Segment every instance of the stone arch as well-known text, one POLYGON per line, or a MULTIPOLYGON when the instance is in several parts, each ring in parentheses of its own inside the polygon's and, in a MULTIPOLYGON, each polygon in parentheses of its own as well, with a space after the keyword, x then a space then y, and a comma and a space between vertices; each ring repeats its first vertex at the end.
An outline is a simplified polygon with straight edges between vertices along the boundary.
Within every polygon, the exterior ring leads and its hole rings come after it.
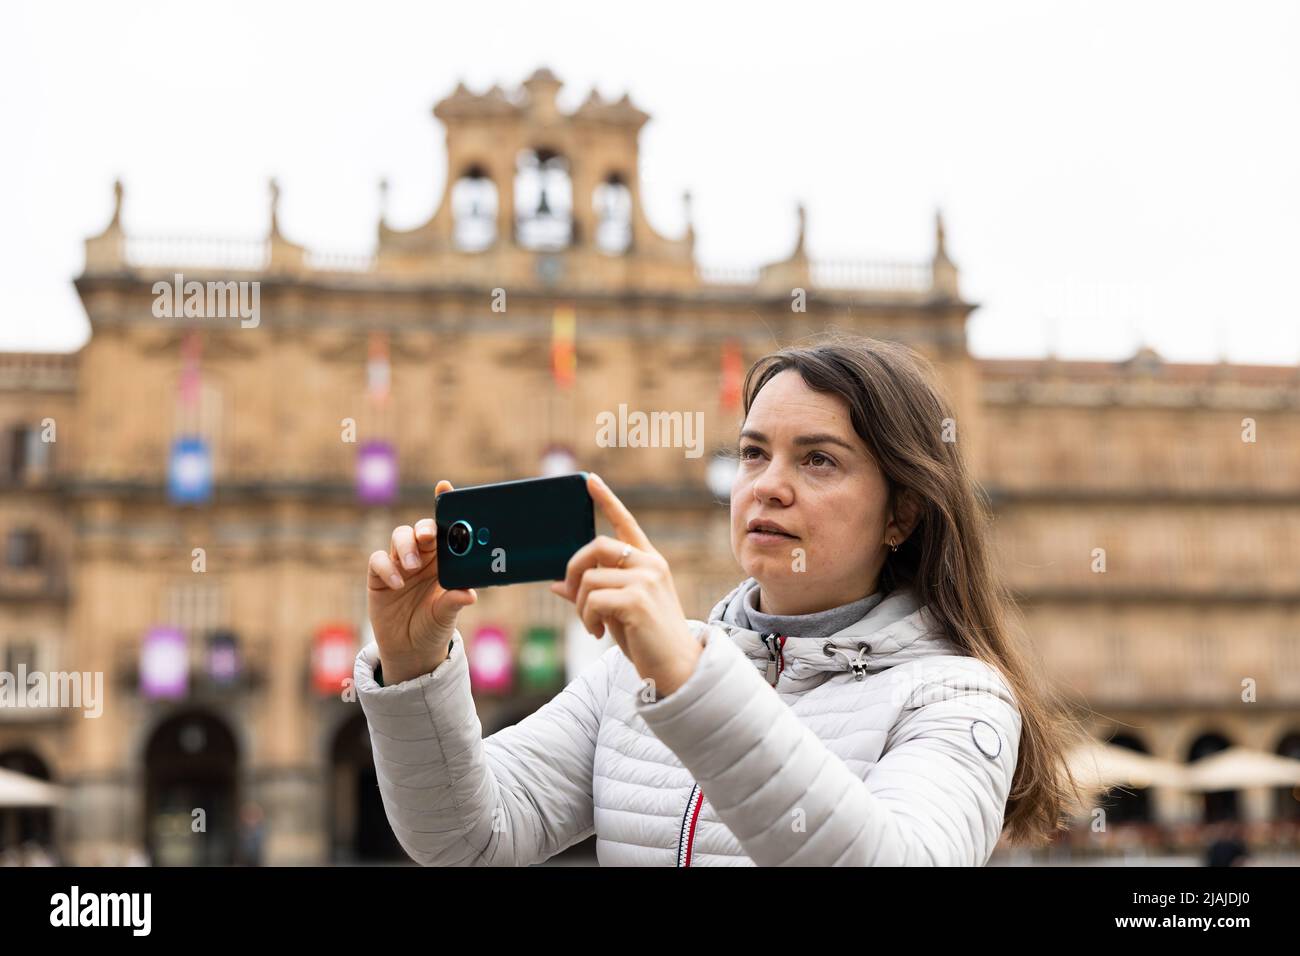
POLYGON ((516 244, 524 248, 542 251, 568 248, 574 241, 573 188, 572 167, 567 157, 557 150, 547 146, 539 146, 519 152, 517 159, 514 186, 516 244))
POLYGON ((144 799, 142 808, 145 847, 155 865, 231 865, 239 860, 240 797, 240 750, 234 730, 224 718, 205 708, 184 708, 159 721, 146 740, 143 753, 144 799), (203 829, 194 830, 198 819, 203 829))
POLYGON ((602 178, 594 190, 591 198, 595 220, 593 240, 600 251, 613 255, 623 254, 631 250, 633 233, 633 197, 628 178, 620 171, 612 171, 602 178))
POLYGON ((452 219, 453 242, 457 249, 470 252, 483 251, 497 242, 497 221, 500 200, 498 186, 485 163, 472 162, 466 165, 451 187, 450 198, 452 219))
MULTIPOLYGON (((1277 819, 1295 822, 1300 822, 1300 784, 1292 787, 1283 786, 1275 788, 1274 799, 1274 814, 1277 819)), ((1295 728, 1282 735, 1275 749, 1277 755, 1300 759, 1300 728, 1295 728)))
MULTIPOLYGON (((1240 799, 1238 790, 1207 792, 1203 796, 1203 822, 1208 823, 1240 819, 1240 799)), ((1192 742, 1187 751, 1187 761, 1192 763, 1232 746, 1231 740, 1225 735, 1215 730, 1201 732, 1192 742)))
POLYGON ((326 757, 326 817, 329 822, 330 858, 333 863, 358 863, 406 860, 406 856, 391 827, 380 794, 365 715, 357 710, 336 723, 331 734, 326 757))
MULTIPOLYGON (((48 852, 54 843, 54 828, 53 811, 47 807, 2 807, 0 811, 0 855, 9 852, 20 852, 23 847, 35 844, 48 852)), ((20 745, 0 751, 0 768, 16 772, 44 781, 53 782, 53 775, 50 766, 32 746, 20 745)))
MULTIPOLYGON (((1104 794, 1103 803, 1106 808, 1108 821, 1112 823, 1152 823, 1152 810, 1150 788, 1124 788, 1116 787, 1104 794)), ((1150 754, 1150 749, 1142 739, 1135 735, 1127 733, 1120 733, 1115 735, 1108 741, 1111 745, 1125 748, 1143 754, 1150 754)))

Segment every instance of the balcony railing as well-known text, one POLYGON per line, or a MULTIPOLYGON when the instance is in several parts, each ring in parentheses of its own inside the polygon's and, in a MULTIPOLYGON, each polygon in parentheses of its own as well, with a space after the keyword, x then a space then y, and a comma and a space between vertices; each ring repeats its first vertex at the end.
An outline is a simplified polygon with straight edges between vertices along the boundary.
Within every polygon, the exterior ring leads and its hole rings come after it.
MULTIPOLYGON (((819 260, 809 262, 810 285, 816 288, 831 289, 924 292, 932 289, 932 268, 928 262, 911 262, 819 260)), ((696 270, 700 280, 708 285, 727 286, 753 286, 763 278, 763 269, 759 267, 735 266, 701 266, 696 270)))
MULTIPOLYGON (((152 269, 185 268, 220 269, 255 272, 266 270, 271 264, 272 242, 268 239, 232 239, 209 237, 159 236, 126 236, 121 239, 120 258, 127 266, 152 269)), ((809 282, 813 288, 924 293, 932 288, 933 271, 930 262, 816 260, 809 263, 809 282)), ((377 261, 374 252, 304 249, 302 262, 309 271, 363 273, 373 271, 377 261)), ((765 268, 756 266, 699 266, 696 273, 705 285, 742 288, 755 286, 762 280, 765 268)))
POLYGON ((0 390, 28 390, 44 392, 71 392, 76 388, 79 357, 76 353, 5 352, 0 355, 0 390))
POLYGON ((1049 671, 1090 705, 1146 709, 1217 707, 1240 704, 1244 677, 1256 678, 1264 706, 1293 707, 1300 702, 1300 666, 1291 635, 1262 635, 1246 638, 1228 633, 1195 633, 1177 630, 1144 632, 1139 629, 1108 635, 1070 629, 1053 632, 1035 632, 1031 626, 1030 634, 1040 648, 1049 671))
MULTIPOLYGON (((224 269, 255 272, 267 270, 271 263, 271 244, 269 240, 248 240, 196 237, 163 237, 133 236, 122 239, 122 257, 127 266, 145 268, 183 268, 224 269)), ((303 255, 305 265, 311 271, 363 273, 373 270, 376 260, 372 252, 307 249, 303 255)))
POLYGON ((308 268, 317 271, 367 273, 375 268, 376 258, 372 253, 358 253, 323 250, 308 250, 305 255, 305 261, 308 268))
MULTIPOLYGON (((237 674, 230 680, 218 680, 210 674, 208 662, 208 645, 204 636, 188 640, 189 663, 187 699, 214 697, 244 693, 261 687, 267 679, 270 656, 270 643, 265 640, 240 640, 238 644, 239 669, 237 674)), ((140 689, 140 663, 142 648, 140 636, 120 639, 115 648, 113 679, 116 686, 138 694, 140 689)))
POLYGON ((123 242, 123 256, 127 265, 141 267, 169 267, 212 268, 257 271, 265 269, 270 261, 270 243, 266 240, 238 240, 197 237, 126 237, 123 242))
POLYGON ((701 266, 697 268, 697 273, 701 281, 707 284, 719 285, 746 286, 756 284, 761 275, 758 267, 701 266))
POLYGON ((69 594, 68 577, 63 567, 41 566, 22 568, 0 565, 0 600, 14 602, 28 600, 65 600, 69 594))
POLYGON ((932 271, 929 263, 874 261, 812 261, 809 266, 814 286, 823 288, 874 289, 925 291, 931 287, 932 271))

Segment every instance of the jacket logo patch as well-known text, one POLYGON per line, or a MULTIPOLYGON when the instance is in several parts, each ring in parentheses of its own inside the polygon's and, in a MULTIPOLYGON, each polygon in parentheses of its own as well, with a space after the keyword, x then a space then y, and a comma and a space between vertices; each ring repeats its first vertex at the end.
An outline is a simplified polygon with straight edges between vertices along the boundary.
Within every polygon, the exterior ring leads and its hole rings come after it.
POLYGON ((971 735, 976 746, 987 758, 994 759, 1000 754, 1002 746, 1001 736, 993 726, 982 720, 975 720, 971 726, 971 735))

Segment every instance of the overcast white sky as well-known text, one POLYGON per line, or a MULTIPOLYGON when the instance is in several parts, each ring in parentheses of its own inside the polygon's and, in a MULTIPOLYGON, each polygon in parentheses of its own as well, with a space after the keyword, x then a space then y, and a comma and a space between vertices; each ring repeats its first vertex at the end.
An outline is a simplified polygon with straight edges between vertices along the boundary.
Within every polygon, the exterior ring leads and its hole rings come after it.
POLYGON ((653 118, 642 133, 642 175, 649 219, 662 232, 676 237, 684 225, 680 194, 693 190, 698 258, 710 266, 755 264, 786 255, 793 240, 796 199, 808 204, 810 253, 824 259, 925 259, 931 252, 934 207, 942 205, 966 296, 981 304, 970 325, 971 349, 984 356, 1039 355, 1054 341, 1063 356, 1109 358, 1131 354, 1140 336, 1172 360, 1295 363, 1300 356, 1300 3, 703 3, 476 3, 451 4, 93 3, 21 2, 0 7, 0 349, 72 350, 90 333, 71 281, 84 264, 82 240, 107 224, 114 176, 126 181, 125 227, 132 234, 260 238, 268 223, 267 178, 280 179, 282 228, 295 241, 327 249, 366 251, 374 243, 379 178, 390 179, 390 221, 407 228, 430 216, 444 181, 443 131, 429 110, 461 78, 476 92, 496 82, 509 89, 545 63, 565 82, 560 106, 573 109, 594 85, 608 97, 628 92, 653 118))

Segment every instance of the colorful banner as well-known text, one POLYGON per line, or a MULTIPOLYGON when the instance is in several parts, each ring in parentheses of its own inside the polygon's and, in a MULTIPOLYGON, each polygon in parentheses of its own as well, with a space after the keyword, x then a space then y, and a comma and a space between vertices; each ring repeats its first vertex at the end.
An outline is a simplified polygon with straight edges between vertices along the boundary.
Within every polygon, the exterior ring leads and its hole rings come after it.
POLYGON ((177 390, 177 433, 169 450, 168 473, 168 497, 173 504, 203 504, 210 500, 212 492, 212 456, 208 443, 200 435, 201 358, 202 342, 199 330, 191 329, 182 334, 180 350, 180 371, 177 390))
POLYGON ((395 501, 398 491, 397 452, 391 437, 393 432, 389 402, 391 391, 391 372, 388 335, 381 331, 372 331, 369 335, 369 342, 366 372, 366 395, 370 412, 367 424, 366 439, 359 447, 356 468, 356 494, 362 504, 386 504, 395 501))
POLYGON ((472 686, 475 691, 487 693, 508 693, 512 687, 512 659, 511 650, 505 632, 498 627, 484 626, 475 631, 468 653, 468 661, 472 686))
POLYGON ((146 633, 142 644, 139 671, 141 696, 151 699, 178 699, 187 696, 189 684, 189 665, 188 644, 185 632, 173 627, 155 627, 146 633))
POLYGON ((546 447, 543 452, 540 469, 542 477, 553 477, 571 474, 576 470, 576 459, 571 449, 563 445, 554 444, 546 447))
POLYGON ((168 473, 168 493, 170 501, 175 504, 206 504, 212 497, 213 480, 211 454, 207 444, 203 439, 195 436, 185 436, 174 440, 170 453, 168 473))
POLYGON ((523 688, 530 691, 543 691, 552 689, 563 677, 562 664, 557 630, 547 627, 534 627, 527 630, 519 655, 519 671, 523 688))
POLYGON ((551 355, 552 374, 556 384, 563 388, 571 387, 576 377, 576 352, 575 348, 576 330, 576 317, 574 309, 569 306, 557 306, 554 311, 553 320, 551 355))
POLYGON ((398 488, 397 459, 396 451, 391 443, 381 440, 370 440, 359 445, 356 469, 356 488, 358 499, 364 504, 385 504, 396 500, 398 488))
POLYGON ((209 680, 218 685, 229 685, 235 683, 240 674, 241 664, 238 649, 238 637, 232 632, 225 629, 209 633, 207 651, 207 668, 209 680))
POLYGON ((315 691, 323 696, 341 694, 344 689, 344 681, 352 676, 357 649, 355 633, 350 625, 323 625, 316 631, 312 648, 312 680, 315 691))
POLYGON ((723 409, 729 411, 738 411, 741 405, 744 372, 743 357, 739 340, 729 339, 723 343, 721 361, 721 383, 719 401, 723 409))
POLYGON ((367 391, 374 404, 381 405, 388 400, 390 393, 391 375, 387 334, 379 331, 371 331, 369 338, 369 352, 367 366, 367 391))

